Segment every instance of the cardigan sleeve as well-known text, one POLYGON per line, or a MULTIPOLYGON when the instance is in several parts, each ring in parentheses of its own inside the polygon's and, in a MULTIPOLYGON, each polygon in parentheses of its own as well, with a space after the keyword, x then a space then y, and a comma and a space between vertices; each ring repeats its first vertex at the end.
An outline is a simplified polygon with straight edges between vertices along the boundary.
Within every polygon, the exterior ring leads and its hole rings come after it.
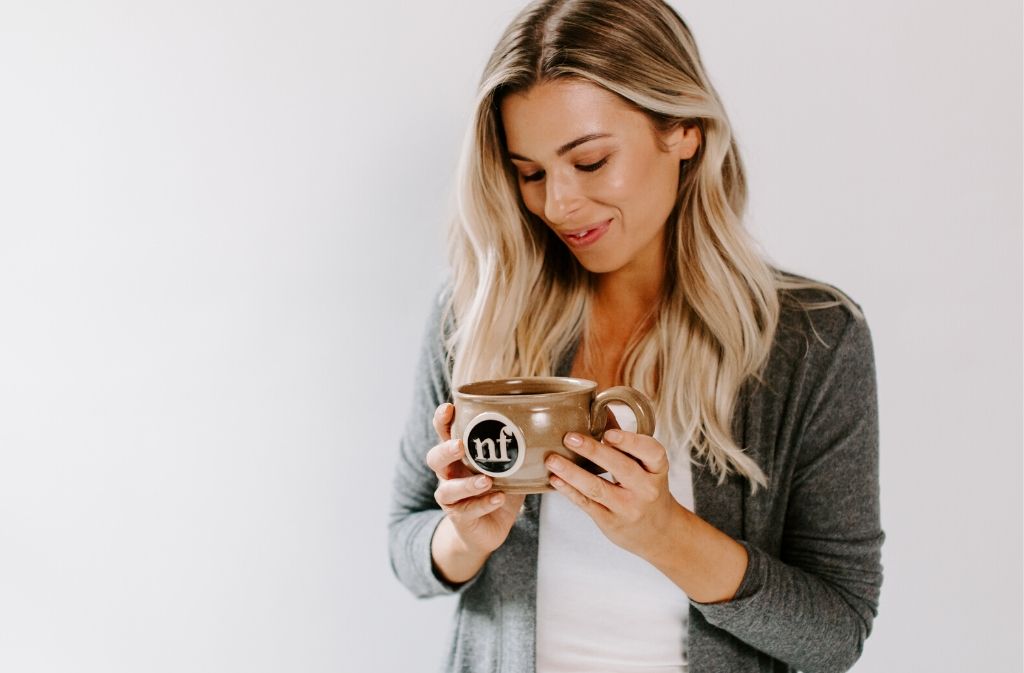
POLYGON ((435 572, 431 554, 431 542, 434 531, 445 515, 433 497, 439 481, 425 461, 426 452, 440 441, 433 427, 432 418, 438 406, 451 400, 445 369, 448 365, 443 346, 442 308, 446 294, 442 289, 433 305, 424 333, 415 375, 412 405, 399 445, 399 450, 394 470, 388 531, 390 564, 397 578, 418 598, 462 592, 473 584, 479 575, 465 583, 453 585, 440 578, 435 572))
POLYGON ((829 360, 820 368, 805 406, 787 504, 780 559, 744 541, 750 561, 736 596, 730 601, 712 604, 693 603, 707 621, 777 659, 807 673, 837 673, 848 670, 859 657, 877 612, 882 573, 880 549, 885 536, 880 526, 877 397, 873 351, 869 329, 863 320, 849 316, 829 360))

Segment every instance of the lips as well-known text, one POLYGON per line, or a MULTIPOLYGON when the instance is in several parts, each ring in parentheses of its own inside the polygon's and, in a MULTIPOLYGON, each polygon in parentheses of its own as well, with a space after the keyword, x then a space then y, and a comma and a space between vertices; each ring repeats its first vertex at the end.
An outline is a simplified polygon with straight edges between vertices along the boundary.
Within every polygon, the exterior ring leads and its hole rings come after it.
POLYGON ((610 226, 611 219, 598 223, 592 224, 586 227, 560 232, 562 236, 570 246, 577 248, 588 246, 598 240, 610 226))

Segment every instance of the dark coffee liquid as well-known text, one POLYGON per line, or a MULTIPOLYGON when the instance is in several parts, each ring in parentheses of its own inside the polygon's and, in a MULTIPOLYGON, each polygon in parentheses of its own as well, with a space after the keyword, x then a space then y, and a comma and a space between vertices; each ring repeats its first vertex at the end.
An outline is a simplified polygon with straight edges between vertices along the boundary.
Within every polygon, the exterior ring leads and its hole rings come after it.
POLYGON ((561 394, 581 392, 587 390, 586 386, 554 380, 547 381, 509 380, 508 381, 478 382, 460 387, 460 392, 469 395, 500 396, 523 396, 561 394))

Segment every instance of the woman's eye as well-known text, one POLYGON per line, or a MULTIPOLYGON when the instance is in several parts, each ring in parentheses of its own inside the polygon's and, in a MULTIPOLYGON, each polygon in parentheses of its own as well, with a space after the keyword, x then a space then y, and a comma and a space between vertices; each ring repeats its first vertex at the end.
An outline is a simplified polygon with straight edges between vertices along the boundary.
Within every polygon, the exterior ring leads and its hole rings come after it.
POLYGON ((608 157, 606 157, 593 164, 577 165, 576 168, 583 171, 588 172, 594 172, 600 168, 608 161, 608 157))
MULTIPOLYGON (((605 157, 599 161, 591 164, 577 164, 576 169, 586 172, 593 172, 598 170, 608 161, 609 157, 605 157)), ((522 175, 521 178, 524 182, 532 182, 542 180, 545 174, 544 171, 538 171, 528 175, 522 175)))

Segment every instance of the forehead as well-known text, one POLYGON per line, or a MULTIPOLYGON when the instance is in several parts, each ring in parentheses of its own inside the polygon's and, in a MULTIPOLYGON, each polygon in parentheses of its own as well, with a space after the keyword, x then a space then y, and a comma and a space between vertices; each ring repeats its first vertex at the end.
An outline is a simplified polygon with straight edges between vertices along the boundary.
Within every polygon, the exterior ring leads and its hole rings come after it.
POLYGON ((594 84, 577 80, 556 80, 539 84, 524 92, 511 94, 503 98, 500 109, 508 151, 535 159, 554 155, 559 147, 585 135, 603 133, 628 139, 652 133, 647 116, 628 105, 614 94, 594 84))

